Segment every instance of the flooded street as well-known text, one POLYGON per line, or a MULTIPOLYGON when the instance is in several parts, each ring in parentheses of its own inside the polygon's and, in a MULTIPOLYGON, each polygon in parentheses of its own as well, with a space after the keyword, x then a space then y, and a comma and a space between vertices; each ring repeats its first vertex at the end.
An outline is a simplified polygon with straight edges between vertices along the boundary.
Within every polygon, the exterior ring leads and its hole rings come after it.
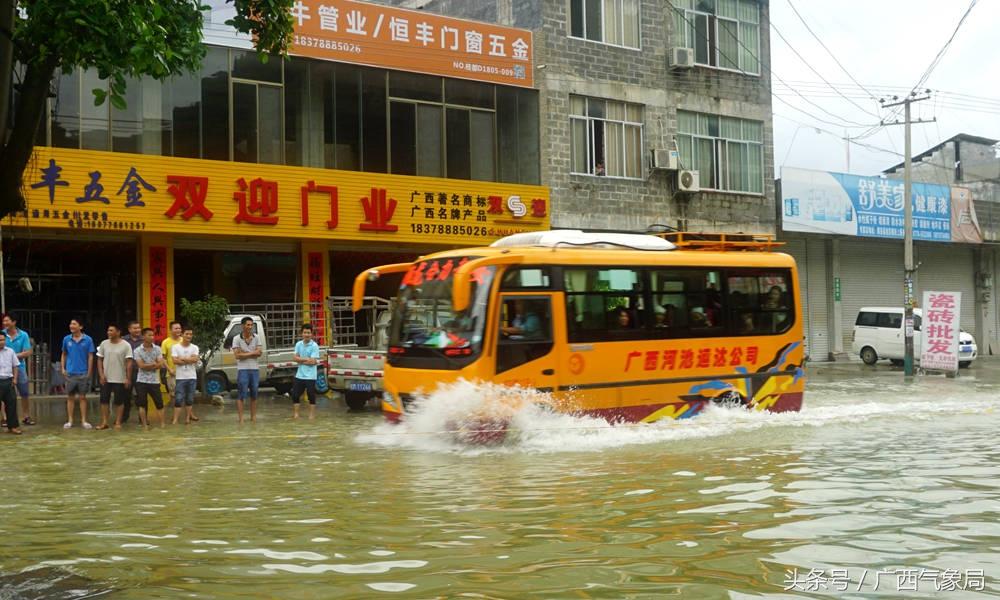
POLYGON ((519 420, 512 441, 498 448, 463 448, 431 419, 391 429, 375 413, 347 414, 338 406, 322 406, 318 420, 292 422, 286 403, 266 403, 258 426, 235 426, 235 411, 202 406, 200 425, 147 432, 62 431, 62 403, 54 403, 27 436, 1 438, 5 476, 0 568, 10 586, 55 598, 62 589, 110 591, 113 598, 230 598, 403 597, 576 598, 901 597, 992 597, 1000 593, 1000 448, 995 444, 1000 420, 1000 375, 988 362, 954 380, 930 376, 905 385, 899 372, 814 368, 802 414, 764 415, 720 408, 688 421, 614 428, 597 421, 537 413, 519 420), (825 575, 824 587, 811 590, 795 581, 813 568, 825 575), (899 577, 924 570, 915 593, 899 577), (70 573, 78 576, 45 592, 42 583, 70 573), (850 593, 835 590, 832 574, 850 584, 850 593), (953 591, 943 574, 958 573, 953 591))

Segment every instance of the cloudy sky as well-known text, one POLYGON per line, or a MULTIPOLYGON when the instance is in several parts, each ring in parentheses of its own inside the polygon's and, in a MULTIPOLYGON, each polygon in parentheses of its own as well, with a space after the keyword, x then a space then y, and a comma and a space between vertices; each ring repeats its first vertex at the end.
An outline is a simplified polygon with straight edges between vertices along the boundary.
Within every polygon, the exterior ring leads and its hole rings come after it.
MULTIPOLYGON (((883 109, 870 97, 903 96, 916 85, 950 36, 969 5, 969 0, 842 0, 836 4, 811 0, 771 0, 772 81, 774 88, 775 169, 783 165, 834 171, 846 170, 845 136, 869 135, 880 119, 895 115, 891 110, 883 109), (809 31, 793 10, 792 6, 850 74, 844 71, 809 31)), ((914 125, 912 143, 914 154, 960 132, 1000 140, 1000 52, 997 47, 1000 0, 979 0, 941 60, 921 89, 932 88, 931 99, 913 105, 914 118, 937 119, 936 123, 914 125)), ((870 148, 852 144, 850 152, 851 172, 872 175, 902 161, 904 133, 902 125, 879 129, 861 142, 870 148)))

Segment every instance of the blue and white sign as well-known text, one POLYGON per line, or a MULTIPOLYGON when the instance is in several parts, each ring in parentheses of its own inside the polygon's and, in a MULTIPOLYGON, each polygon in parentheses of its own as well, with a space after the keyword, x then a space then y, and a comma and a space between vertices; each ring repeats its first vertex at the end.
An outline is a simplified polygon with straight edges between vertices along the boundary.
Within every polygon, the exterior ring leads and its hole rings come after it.
MULTIPOLYGON (((781 192, 782 230, 789 231, 900 239, 904 238, 904 183, 899 180, 793 168, 781 168, 781 192)), ((936 241, 952 241, 951 215, 951 188, 944 185, 912 183, 913 235, 915 240, 936 241)))

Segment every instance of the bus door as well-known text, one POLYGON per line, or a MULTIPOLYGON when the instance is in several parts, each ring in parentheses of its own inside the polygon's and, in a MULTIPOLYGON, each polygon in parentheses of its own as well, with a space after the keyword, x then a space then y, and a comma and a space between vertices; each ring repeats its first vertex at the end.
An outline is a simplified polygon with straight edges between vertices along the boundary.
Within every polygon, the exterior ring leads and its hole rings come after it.
POLYGON ((557 388, 558 374, 556 370, 558 365, 557 336, 559 332, 559 324, 565 321, 562 317, 562 304, 556 301, 555 293, 504 293, 500 294, 499 317, 496 339, 496 370, 495 381, 505 385, 518 385, 550 392, 557 388))

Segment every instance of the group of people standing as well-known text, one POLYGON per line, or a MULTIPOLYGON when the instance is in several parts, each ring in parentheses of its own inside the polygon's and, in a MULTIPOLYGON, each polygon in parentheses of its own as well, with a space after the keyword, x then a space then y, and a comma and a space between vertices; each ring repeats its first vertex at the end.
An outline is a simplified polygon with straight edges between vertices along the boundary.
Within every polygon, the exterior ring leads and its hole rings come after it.
POLYGON ((72 428, 74 424, 74 403, 79 407, 81 426, 85 429, 94 429, 87 419, 87 394, 90 390, 95 364, 100 384, 101 423, 95 429, 102 430, 110 428, 111 412, 114 408, 114 426, 117 430, 129 419, 132 403, 138 408, 140 425, 148 428, 147 404, 151 399, 157 409, 161 427, 165 425, 164 403, 161 388, 161 375, 174 408, 172 422, 177 425, 182 411, 188 424, 198 420, 193 408, 200 349, 192 343, 193 331, 176 321, 169 323, 169 336, 156 346, 153 328, 144 327, 137 321, 129 321, 125 337, 117 324, 107 325, 107 338, 96 347, 90 336, 83 332, 83 323, 78 319, 72 319, 69 325, 70 333, 63 338, 60 364, 66 382, 67 402, 67 420, 63 428, 72 428))
MULTIPOLYGON (((200 362, 199 347, 192 343, 193 330, 176 321, 169 323, 169 336, 157 346, 154 330, 134 320, 128 323, 125 336, 117 324, 107 325, 107 338, 98 345, 86 334, 81 319, 72 319, 69 324, 70 333, 62 340, 60 364, 65 381, 67 418, 63 428, 73 428, 75 412, 79 408, 79 424, 85 429, 95 429, 87 419, 87 394, 91 388, 95 366, 100 384, 101 421, 96 430, 120 428, 130 417, 132 403, 138 409, 140 425, 150 427, 146 408, 150 399, 156 407, 161 428, 165 426, 166 416, 161 384, 165 385, 173 411, 172 423, 177 425, 182 414, 187 424, 200 420, 194 412, 194 399, 200 362)), ((0 338, 0 402, 3 406, 3 426, 12 434, 21 434, 20 424, 35 425, 30 406, 26 359, 33 353, 29 335, 18 328, 14 315, 6 314, 2 318, 3 334, 0 338), (15 396, 21 397, 21 421, 15 396)), ((235 339, 232 348, 237 363, 238 411, 239 422, 244 423, 244 402, 249 403, 250 420, 256 423, 256 418, 262 348, 251 317, 241 319, 242 334, 235 339)), ((310 405, 309 418, 315 418, 317 372, 320 361, 320 348, 312 338, 312 325, 304 324, 301 329, 302 339, 295 346, 294 360, 298 365, 292 389, 293 418, 299 418, 299 400, 305 394, 310 405)))

